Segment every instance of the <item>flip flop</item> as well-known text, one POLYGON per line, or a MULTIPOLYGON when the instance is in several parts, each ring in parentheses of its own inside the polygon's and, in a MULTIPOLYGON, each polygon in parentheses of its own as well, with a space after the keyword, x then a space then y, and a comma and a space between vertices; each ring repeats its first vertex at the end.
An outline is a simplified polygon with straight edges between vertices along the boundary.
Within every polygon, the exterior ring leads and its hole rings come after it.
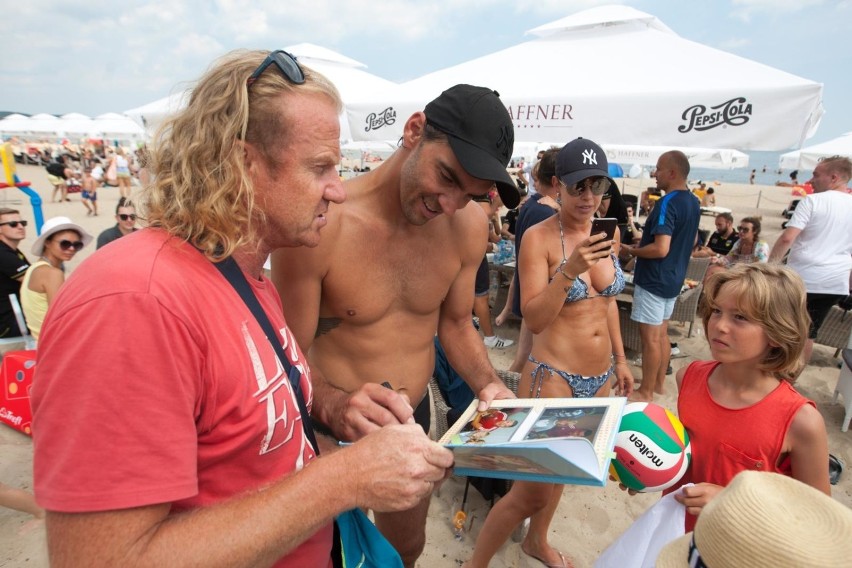
POLYGON ((529 553, 521 546, 521 551, 526 555, 531 557, 540 562, 548 568, 573 568, 573 564, 569 564, 564 556, 561 552, 557 550, 557 554, 559 554, 561 563, 559 564, 552 564, 548 563, 543 559, 539 557, 529 553))
POLYGON ((838 482, 845 467, 843 460, 829 453, 829 477, 831 485, 836 485, 838 482))

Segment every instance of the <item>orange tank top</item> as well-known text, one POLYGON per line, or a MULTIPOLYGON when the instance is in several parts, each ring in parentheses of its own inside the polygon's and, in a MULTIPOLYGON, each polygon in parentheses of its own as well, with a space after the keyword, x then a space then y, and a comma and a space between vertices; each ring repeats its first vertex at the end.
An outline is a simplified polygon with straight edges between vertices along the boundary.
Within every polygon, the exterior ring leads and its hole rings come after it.
MULTIPOLYGON (((683 378, 678 399, 678 414, 689 435, 692 452, 692 466, 679 484, 707 482, 726 487, 735 475, 745 470, 774 472, 790 476, 792 472, 789 457, 781 455, 785 436, 796 413, 806 404, 817 405, 797 392, 788 381, 781 381, 775 389, 761 400, 746 408, 733 409, 722 406, 712 398, 708 385, 708 378, 720 363, 716 361, 696 361, 689 366, 683 378)), ((697 517, 687 514, 686 530, 691 532, 697 517)), ((677 490, 673 487, 667 493, 677 490)))

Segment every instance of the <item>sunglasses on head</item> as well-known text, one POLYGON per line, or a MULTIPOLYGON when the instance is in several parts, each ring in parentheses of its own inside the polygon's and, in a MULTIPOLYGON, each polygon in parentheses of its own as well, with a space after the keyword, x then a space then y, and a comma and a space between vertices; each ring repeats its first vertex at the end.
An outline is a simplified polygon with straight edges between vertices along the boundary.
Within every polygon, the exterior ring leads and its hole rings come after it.
POLYGON ((291 83, 299 85, 305 83, 305 77, 301 68, 294 57, 285 51, 281 50, 275 50, 268 55, 247 80, 247 87, 251 87, 271 64, 275 64, 284 77, 291 83))
POLYGON ((569 186, 564 183, 561 179, 559 181, 569 195, 574 197, 579 196, 586 190, 590 190, 593 195, 598 196, 602 195, 606 192, 610 185, 609 179, 604 177, 590 177, 569 186))
POLYGON ((134 222, 137 218, 137 214, 118 214, 118 218, 119 217, 121 221, 134 220, 134 222))
POLYGON ((0 222, 0 226, 7 225, 11 227, 12 228, 17 228, 19 224, 23 227, 27 227, 29 221, 23 220, 16 221, 0 222))

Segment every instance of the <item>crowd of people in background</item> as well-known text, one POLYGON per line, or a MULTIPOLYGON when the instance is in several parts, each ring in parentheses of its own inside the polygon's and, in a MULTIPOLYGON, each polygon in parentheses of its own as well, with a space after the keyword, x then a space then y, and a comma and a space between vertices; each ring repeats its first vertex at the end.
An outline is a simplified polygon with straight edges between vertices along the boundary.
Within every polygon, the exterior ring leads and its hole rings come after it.
POLYGON ((13 142, 13 152, 20 163, 33 162, 46 167, 48 180, 53 187, 51 202, 71 201, 69 194, 79 193, 88 215, 98 215, 97 200, 97 190, 103 186, 118 187, 121 197, 129 198, 133 187, 142 185, 148 182, 148 149, 144 144, 131 151, 121 146, 106 146, 101 143, 76 145, 69 144, 29 146, 34 152, 25 151, 23 145, 13 142))

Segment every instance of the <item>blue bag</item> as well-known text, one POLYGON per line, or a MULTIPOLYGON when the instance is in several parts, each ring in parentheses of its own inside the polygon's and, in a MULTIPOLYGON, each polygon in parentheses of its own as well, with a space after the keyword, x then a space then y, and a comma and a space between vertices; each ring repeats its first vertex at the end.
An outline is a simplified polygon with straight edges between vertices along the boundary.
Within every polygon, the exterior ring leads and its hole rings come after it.
POLYGON ((403 563, 398 553, 379 531, 362 510, 357 508, 342 513, 335 518, 335 534, 332 557, 335 568, 403 568, 403 563))

